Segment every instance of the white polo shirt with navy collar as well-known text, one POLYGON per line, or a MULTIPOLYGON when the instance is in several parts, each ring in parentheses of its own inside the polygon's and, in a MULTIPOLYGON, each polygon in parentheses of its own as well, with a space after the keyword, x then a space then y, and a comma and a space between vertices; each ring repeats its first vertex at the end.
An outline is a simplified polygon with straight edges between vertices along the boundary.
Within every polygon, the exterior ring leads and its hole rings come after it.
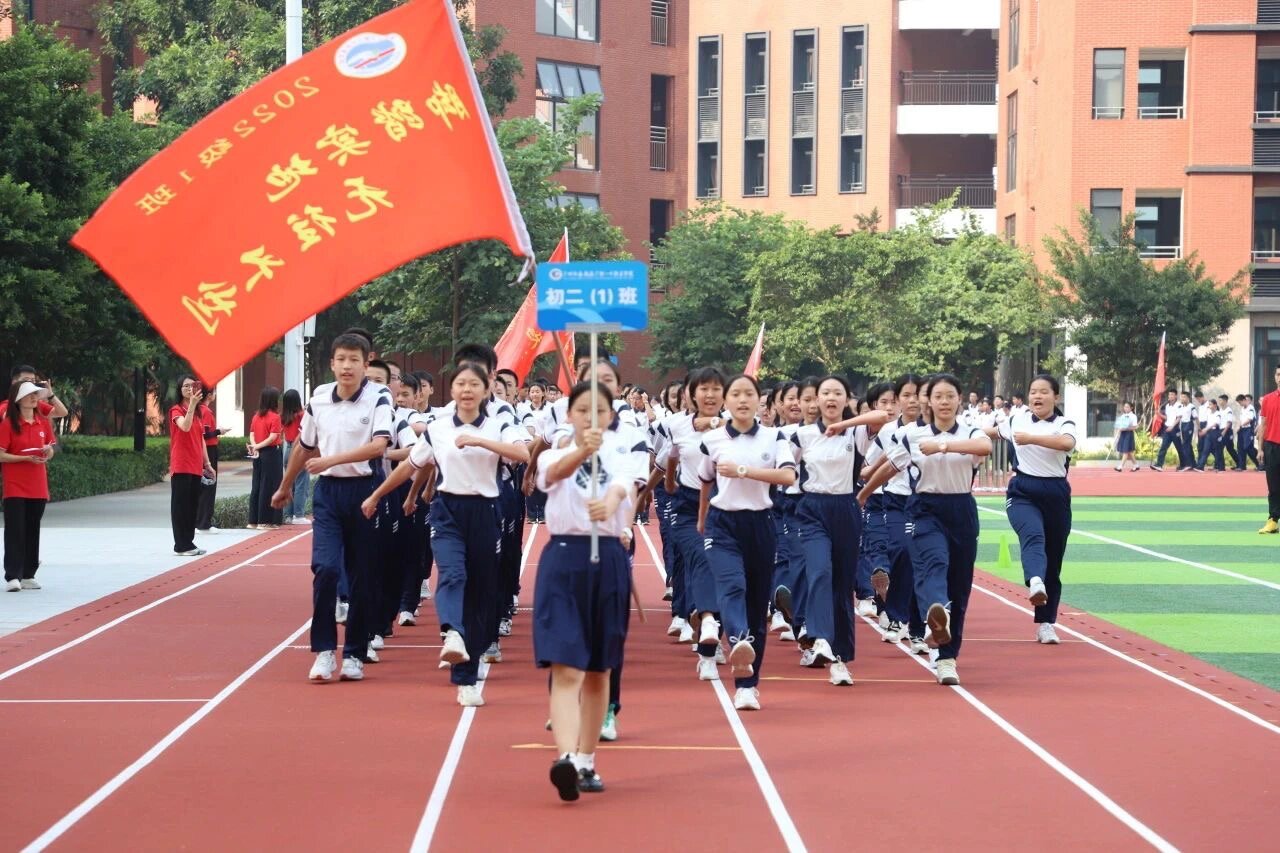
POLYGON ((762 468, 795 468, 795 463, 790 442, 780 429, 762 426, 757 422, 745 432, 741 432, 731 423, 705 433, 699 449, 704 455, 699 467, 698 476, 704 483, 718 482, 717 492, 710 500, 710 505, 722 511, 767 510, 772 508, 771 484, 757 480, 737 477, 722 477, 717 474, 716 463, 727 462, 735 465, 762 468))
MULTIPOLYGON (((364 378, 350 398, 340 397, 337 382, 323 384, 316 388, 305 409, 299 432, 299 444, 307 450, 317 450, 322 458, 355 450, 378 438, 385 438, 389 444, 393 437, 392 402, 389 390, 364 378)), ((338 478, 365 477, 375 474, 374 464, 380 460, 376 459, 333 466, 318 475, 338 478)))
MULTIPOLYGON (((984 432, 975 427, 966 427, 956 421, 949 430, 939 430, 936 426, 918 421, 898 432, 898 440, 889 454, 890 462, 900 471, 909 470, 913 492, 919 494, 970 494, 980 459, 974 455, 949 451, 926 455, 920 450, 921 443, 929 440, 950 442, 962 440, 987 438, 984 432)), ((1022 416, 1016 413, 1007 423, 1015 422, 1022 416)), ((1023 448, 1019 448, 1018 455, 1020 462, 1023 448)))
POLYGON ((1001 429, 1000 434, 1006 441, 1013 442, 1013 434, 1019 432, 1042 436, 1066 435, 1071 437, 1074 446, 1067 452, 1030 444, 1017 446, 1017 472, 1035 477, 1064 478, 1067 474, 1077 438, 1077 427, 1075 422, 1056 412, 1046 419, 1041 419, 1028 412, 1012 419, 1001 429))
MULTIPOLYGON (((552 484, 548 484, 548 472, 553 465, 565 456, 576 452, 577 446, 572 439, 563 446, 548 449, 540 456, 536 485, 548 495, 545 516, 548 529, 552 535, 591 535, 594 526, 589 518, 587 504, 591 498, 592 459, 588 457, 571 476, 552 484)), ((620 484, 627 488, 645 483, 648 477, 648 447, 644 442, 636 442, 635 430, 619 423, 617 417, 603 433, 597 470, 596 493, 599 498, 613 485, 620 484)), ((634 502, 629 498, 620 502, 614 515, 600 523, 597 531, 601 536, 618 537, 630 529, 635 513, 634 502)))
POLYGON ((820 420, 816 423, 800 427, 792 436, 793 452, 804 476, 802 489, 805 494, 853 494, 858 472, 856 468, 858 454, 864 455, 870 439, 865 427, 851 427, 835 436, 825 435, 826 425, 820 420))
POLYGON ((511 414, 496 416, 480 413, 474 422, 467 423, 455 414, 435 419, 418 438, 409 455, 409 463, 419 470, 434 461, 438 470, 437 491, 457 495, 476 495, 492 498, 499 497, 498 470, 502 457, 489 449, 477 446, 457 447, 454 440, 460 435, 469 434, 504 443, 529 443, 529 433, 514 421, 511 414))

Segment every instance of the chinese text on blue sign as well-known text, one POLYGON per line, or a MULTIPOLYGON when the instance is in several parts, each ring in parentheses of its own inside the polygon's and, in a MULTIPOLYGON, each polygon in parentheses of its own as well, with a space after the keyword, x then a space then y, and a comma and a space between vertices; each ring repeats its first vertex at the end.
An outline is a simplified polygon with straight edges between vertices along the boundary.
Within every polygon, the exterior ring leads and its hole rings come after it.
POLYGON ((546 263, 537 267, 537 326, 544 331, 561 331, 574 324, 605 324, 618 326, 620 331, 639 331, 647 328, 648 312, 648 269, 643 263, 636 261, 590 261, 565 263, 546 263))

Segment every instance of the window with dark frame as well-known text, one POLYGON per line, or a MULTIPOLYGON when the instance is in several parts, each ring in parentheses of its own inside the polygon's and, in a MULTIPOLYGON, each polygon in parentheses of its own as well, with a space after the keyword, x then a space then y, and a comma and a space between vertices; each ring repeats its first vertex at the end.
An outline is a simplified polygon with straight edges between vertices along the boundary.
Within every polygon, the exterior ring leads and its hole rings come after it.
POLYGON ((866 48, 866 26, 847 26, 842 29, 841 50, 841 109, 839 133, 839 179, 838 192, 843 193, 861 193, 866 191, 866 48))
MULTIPOLYGON (((599 68, 540 60, 536 60, 535 112, 538 118, 555 130, 561 130, 569 99, 585 94, 603 94, 599 68)), ((599 112, 582 119, 578 128, 579 134, 570 168, 595 171, 599 169, 598 154, 598 134, 599 112)))
POLYGON ((1125 49, 1094 49, 1093 105, 1092 118, 1097 119, 1122 119, 1124 111, 1124 83, 1125 49))
POLYGON ((1118 189, 1092 189, 1090 196, 1090 212, 1094 218, 1101 237, 1109 243, 1116 242, 1117 234, 1121 224, 1122 190, 1118 189))
POLYGON ((815 29, 793 31, 792 41, 792 92, 791 195, 812 195, 816 193, 816 156, 815 152, 817 87, 816 72, 817 64, 817 37, 815 29))
POLYGON ((1017 183, 1017 137, 1018 109, 1017 92, 1013 92, 1007 98, 1007 126, 1006 149, 1006 191, 1012 191, 1016 189, 1017 183))
POLYGON ((1004 218, 1004 237, 1007 242, 1011 244, 1016 244, 1016 215, 1012 214, 1004 218))
POLYGON ((1020 0, 1009 0, 1008 33, 1008 69, 1012 71, 1017 65, 1019 60, 1020 44, 1020 0))
POLYGON ((743 185, 742 193, 744 197, 760 197, 768 194, 769 54, 769 39, 767 33, 748 33, 745 38, 744 87, 743 185))
POLYGON ((1161 195, 1157 196, 1139 196, 1135 198, 1135 241, 1140 244, 1140 256, 1150 258, 1181 258, 1181 198, 1177 195, 1171 196, 1161 195))
POLYGON ((1184 60, 1140 60, 1138 75, 1138 119, 1179 119, 1184 117, 1183 93, 1184 89, 1184 60))
POLYGON ((1273 260, 1280 259, 1280 196, 1259 196, 1254 198, 1254 232, 1253 251, 1255 260, 1273 260))
POLYGON ((721 197, 720 165, 721 117, 720 78, 721 40, 719 36, 705 36, 698 39, 697 70, 697 142, 695 156, 695 195, 701 199, 712 199, 721 197))
POLYGON ((598 10, 599 0, 535 0, 535 30, 540 34, 593 42, 598 41, 598 10))

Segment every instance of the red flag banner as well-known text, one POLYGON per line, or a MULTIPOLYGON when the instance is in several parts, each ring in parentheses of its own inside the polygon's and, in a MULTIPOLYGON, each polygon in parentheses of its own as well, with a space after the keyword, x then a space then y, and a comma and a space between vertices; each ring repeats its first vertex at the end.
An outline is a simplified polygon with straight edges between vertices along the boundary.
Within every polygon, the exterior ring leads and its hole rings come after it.
POLYGON ((72 244, 93 258, 123 289, 171 345, 209 384, 230 373, 307 317, 331 305, 368 280, 411 259, 467 240, 496 239, 520 257, 533 254, 450 0, 416 0, 381 15, 278 70, 210 114, 130 176, 72 239, 72 244))
MULTIPOLYGON (((558 342, 569 364, 573 362, 574 354, 573 334, 568 332, 551 334, 538 329, 536 322, 536 285, 530 288, 525 298, 495 348, 499 366, 513 371, 517 374, 519 381, 523 382, 537 357, 542 354, 555 351, 558 342)), ((549 257, 550 263, 568 262, 569 258, 567 228, 560 241, 549 257)), ((560 371, 560 384, 563 389, 567 378, 562 364, 560 371)))
POLYGON ((1158 359, 1153 389, 1153 401, 1155 414, 1152 421, 1151 432, 1152 436, 1159 436, 1163 429, 1164 421, 1162 406, 1162 399, 1166 390, 1166 333, 1162 333, 1158 351, 1158 359))
POLYGON ((743 373, 754 378, 758 378, 758 374, 762 363, 763 339, 765 324, 762 322, 755 344, 743 369, 743 373))

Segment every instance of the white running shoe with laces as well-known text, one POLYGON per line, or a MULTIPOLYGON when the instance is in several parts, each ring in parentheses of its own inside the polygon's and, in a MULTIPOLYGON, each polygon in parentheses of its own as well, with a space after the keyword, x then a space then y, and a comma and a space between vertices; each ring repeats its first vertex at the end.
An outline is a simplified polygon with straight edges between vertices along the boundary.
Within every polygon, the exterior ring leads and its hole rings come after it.
POLYGON ((775 611, 771 619, 769 630, 771 632, 781 632, 790 628, 783 614, 779 611, 775 611))
POLYGON ((512 620, 509 618, 504 618, 500 620, 498 632, 501 637, 510 636, 512 631, 512 620))
POLYGON ((666 631, 668 637, 678 637, 687 623, 682 617, 674 616, 666 631))
POLYGON ((364 675, 364 663, 357 658, 353 657, 344 657, 341 668, 340 676, 340 680, 349 681, 358 681, 363 679, 364 675))
POLYGON ((845 663, 841 661, 836 661, 829 666, 829 679, 831 684, 835 686, 851 686, 855 683, 845 663))
POLYGON ((717 645, 714 660, 717 665, 723 665, 727 662, 723 647, 724 646, 717 645))
POLYGON ((338 600, 335 606, 335 619, 338 624, 344 624, 346 623, 349 610, 349 602, 338 600))
POLYGON ((719 642, 719 624, 710 614, 703 617, 700 626, 700 633, 698 641, 699 645, 717 645, 719 642))
POLYGON ((380 663, 380 658, 376 650, 371 643, 367 648, 366 654, 367 662, 370 663, 380 663))
POLYGON ((927 655, 929 652, 929 647, 923 637, 911 637, 909 641, 911 653, 917 655, 927 655))
POLYGON ((678 639, 678 643, 692 643, 694 636, 693 627, 686 622, 681 628, 678 639))
POLYGON ((381 635, 375 634, 370 643, 370 647, 376 650, 380 650, 384 648, 385 644, 384 638, 381 635))
POLYGON ((22 585, 20 579, 15 578, 6 582, 6 591, 11 592, 17 592, 22 590, 22 585))
POLYGON ((735 709, 741 711, 745 710, 760 711, 759 692, 758 688, 753 688, 743 687, 736 690, 733 701, 735 709))
POLYGON ((319 682, 330 682, 337 666, 334 651, 324 651, 317 654, 316 659, 309 673, 309 680, 319 682))
POLYGON ((796 637, 793 631, 789 627, 778 636, 781 641, 795 641, 796 637))
POLYGON ((457 692, 457 701, 460 706, 467 707, 479 707, 485 704, 480 688, 476 685, 459 685, 457 692))
POLYGON ((861 599, 857 602, 856 611, 856 615, 860 617, 866 617, 875 618, 879 614, 875 603, 873 599, 861 599))
POLYGON ((812 649, 815 655, 815 659, 820 660, 823 665, 833 663, 837 660, 830 646, 829 642, 820 638, 815 640, 812 649))
POLYGON ((815 666, 816 656, 814 649, 811 648, 807 649, 802 649, 800 654, 799 665, 808 668, 815 666))
POLYGON ((398 618, 398 625, 403 627, 416 625, 416 621, 415 614, 409 611, 400 611, 398 618))
POLYGON ((960 683, 955 659, 939 659, 936 663, 936 674, 939 685, 953 686, 961 684, 960 683))
POLYGON ((889 625, 882 637, 883 641, 889 643, 898 643, 907 636, 908 630, 906 625, 897 621, 890 621, 889 625))
POLYGON ((699 657, 696 670, 699 680, 706 681, 714 681, 718 679, 718 673, 716 668, 716 664, 713 658, 703 657, 699 657))
POLYGON ((1039 577, 1034 577, 1030 579, 1028 595, 1030 603, 1034 606, 1042 606, 1048 604, 1048 598, 1046 586, 1043 580, 1039 577))
POLYGON ((734 644, 728 657, 728 662, 731 668, 731 673, 734 678, 749 678, 754 674, 753 663, 756 657, 755 649, 747 639, 742 639, 734 644))
POLYGON ((1037 642, 1041 644, 1059 644, 1060 640, 1057 634, 1053 623, 1039 623, 1037 627, 1037 642))
POLYGON ((881 611, 878 613, 877 622, 878 626, 883 630, 888 629, 891 620, 889 618, 887 611, 881 611))
POLYGON ((20 580, 21 589, 26 590, 37 590, 42 589, 41 585, 34 579, 28 578, 20 580))
POLYGON ((946 645, 951 642, 950 621, 950 613, 942 603, 932 603, 928 609, 926 619, 930 633, 926 641, 930 647, 936 648, 946 645))
POLYGON ((502 652, 498 643, 494 641, 483 654, 481 659, 483 663, 493 664, 502 662, 502 652))
POLYGON ((466 650, 464 640, 456 630, 449 630, 445 635, 439 657, 444 662, 448 664, 459 664, 468 662, 471 658, 466 650))

